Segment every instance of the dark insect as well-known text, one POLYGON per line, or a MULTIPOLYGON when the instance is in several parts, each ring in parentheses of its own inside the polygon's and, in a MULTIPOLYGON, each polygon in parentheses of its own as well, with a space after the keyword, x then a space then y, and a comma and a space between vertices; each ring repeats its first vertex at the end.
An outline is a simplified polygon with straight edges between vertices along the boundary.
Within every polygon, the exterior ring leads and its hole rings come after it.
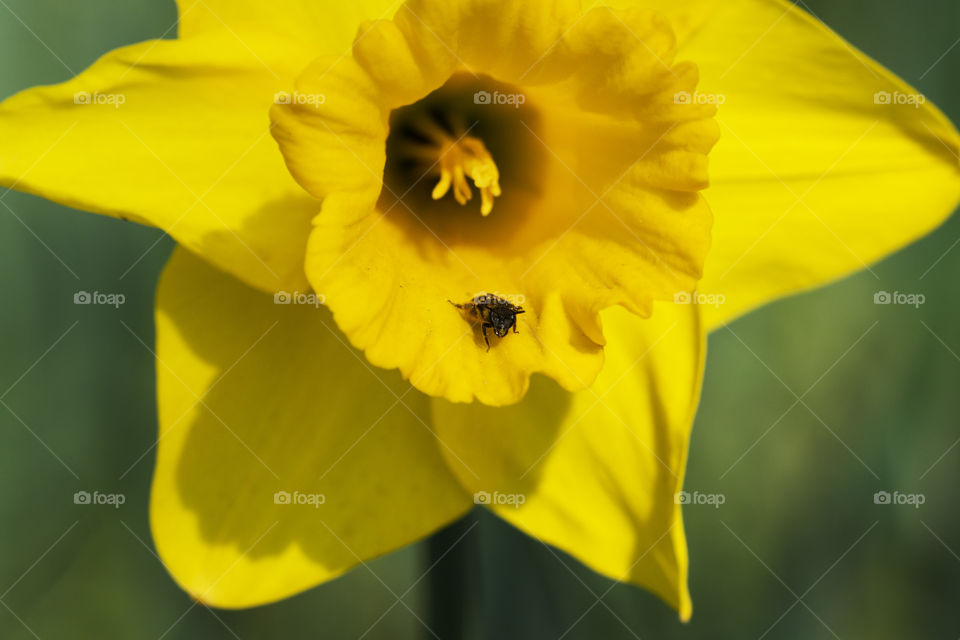
POLYGON ((490 344, 487 333, 487 329, 493 329, 494 334, 500 338, 505 337, 512 327, 514 333, 519 333, 516 324, 516 316, 526 312, 523 308, 495 295, 485 293, 474 297, 472 301, 462 304, 458 304, 448 300, 452 305, 463 311, 481 323, 481 331, 489 352, 490 344))

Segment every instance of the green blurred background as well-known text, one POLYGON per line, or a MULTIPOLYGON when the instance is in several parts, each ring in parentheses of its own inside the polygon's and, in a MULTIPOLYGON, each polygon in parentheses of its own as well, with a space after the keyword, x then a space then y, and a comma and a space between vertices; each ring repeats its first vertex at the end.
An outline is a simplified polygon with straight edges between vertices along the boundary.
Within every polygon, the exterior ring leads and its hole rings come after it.
MULTIPOLYGON (((686 510, 695 612, 690 624, 680 624, 671 610, 643 590, 607 581, 481 512, 469 517, 479 525, 424 580, 418 580, 437 554, 466 528, 464 524, 283 603, 246 611, 210 611, 194 603, 175 586, 151 550, 147 506, 156 428, 152 357, 121 323, 151 342, 153 287, 173 243, 155 230, 74 212, 30 196, 10 192, 0 209, 0 389, 7 390, 0 407, 0 638, 429 638, 418 617, 441 629, 459 618, 464 638, 957 638, 960 634, 960 444, 960 330, 956 275, 960 270, 960 218, 873 269, 826 288, 771 305, 712 335, 702 405, 694 428, 687 489, 726 495, 723 507, 693 506, 686 510), (72 504, 74 491, 96 488, 126 494, 123 507, 93 509, 72 504), (80 289, 123 292, 128 302, 120 308, 73 306, 72 294, 80 289), (927 502, 918 509, 873 504, 876 490, 922 493, 927 502), (924 293, 923 307, 874 306, 873 293, 880 290, 924 293), (462 597, 467 608, 457 612, 449 596, 462 597), (22 375, 55 342, 57 347, 22 375)), ((0 5, 0 98, 30 86, 63 81, 112 48, 165 34, 177 19, 172 0, 1 0, 0 5)), ((960 5, 955 1, 811 0, 809 7, 845 37, 912 83, 960 123, 960 5)))

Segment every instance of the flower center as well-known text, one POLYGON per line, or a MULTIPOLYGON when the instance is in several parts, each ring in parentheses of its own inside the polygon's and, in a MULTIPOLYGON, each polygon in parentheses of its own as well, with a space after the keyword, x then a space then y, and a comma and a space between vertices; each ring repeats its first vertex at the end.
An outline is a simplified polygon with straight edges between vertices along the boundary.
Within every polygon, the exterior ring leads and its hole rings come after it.
POLYGON ((440 149, 439 160, 441 171, 440 178, 432 192, 432 199, 438 200, 444 197, 452 186, 455 199, 462 206, 472 199, 472 192, 466 178, 471 178, 481 193, 481 215, 486 216, 491 213, 494 203, 494 198, 502 195, 499 180, 499 171, 496 164, 483 142, 478 138, 463 133, 457 140, 444 136, 437 142, 440 149))
POLYGON ((323 292, 338 326, 376 367, 396 368, 421 391, 456 402, 512 403, 523 397, 533 373, 546 373, 571 392, 591 384, 602 367, 605 338, 599 312, 616 304, 643 318, 653 313, 654 303, 695 288, 710 244, 711 214, 700 192, 708 186, 707 154, 719 135, 714 105, 680 99, 698 91, 698 70, 691 61, 674 62, 675 38, 665 17, 638 7, 621 10, 581 1, 406 0, 393 18, 361 27, 351 56, 321 57, 297 81, 300 92, 328 96, 324 104, 274 104, 272 132, 295 179, 322 203, 306 246, 306 271, 313 289, 323 292), (475 332, 457 308, 480 294, 522 302, 519 333, 506 335, 487 353, 480 326, 475 332))
POLYGON ((379 207, 400 223, 404 217, 415 217, 409 228, 420 233, 424 224, 447 243, 482 243, 520 224, 529 212, 528 203, 540 195, 545 151, 536 134, 540 127, 540 114, 516 88, 488 77, 459 71, 441 87, 414 103, 393 110, 386 145, 386 163, 379 207), (478 190, 480 216, 462 214, 475 199, 478 190), (500 214, 489 216, 495 206, 500 214))

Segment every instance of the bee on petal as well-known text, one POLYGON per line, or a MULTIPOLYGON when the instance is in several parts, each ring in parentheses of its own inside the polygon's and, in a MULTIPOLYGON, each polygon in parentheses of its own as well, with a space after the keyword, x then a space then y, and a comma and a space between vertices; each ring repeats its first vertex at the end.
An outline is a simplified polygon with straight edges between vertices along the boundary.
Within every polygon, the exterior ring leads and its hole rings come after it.
POLYGON ((516 316, 526 312, 523 308, 493 294, 485 293, 475 296, 470 302, 458 304, 448 300, 451 304, 479 322, 484 340, 487 346, 487 351, 491 350, 487 333, 487 329, 492 329, 497 337, 504 338, 511 329, 518 334, 516 316))

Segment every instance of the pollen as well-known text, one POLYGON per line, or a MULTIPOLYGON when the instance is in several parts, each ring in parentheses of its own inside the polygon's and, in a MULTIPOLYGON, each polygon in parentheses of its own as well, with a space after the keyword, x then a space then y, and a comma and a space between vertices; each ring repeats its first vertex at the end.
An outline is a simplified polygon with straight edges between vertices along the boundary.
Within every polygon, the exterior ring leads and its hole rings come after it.
POLYGON ((486 217, 491 213, 494 205, 494 199, 502 194, 499 182, 499 170, 492 156, 480 138, 465 135, 458 139, 447 139, 441 147, 439 161, 440 177, 432 192, 432 199, 438 200, 444 197, 452 188, 454 197, 460 205, 466 205, 474 195, 466 178, 471 179, 481 195, 481 214, 486 217))

